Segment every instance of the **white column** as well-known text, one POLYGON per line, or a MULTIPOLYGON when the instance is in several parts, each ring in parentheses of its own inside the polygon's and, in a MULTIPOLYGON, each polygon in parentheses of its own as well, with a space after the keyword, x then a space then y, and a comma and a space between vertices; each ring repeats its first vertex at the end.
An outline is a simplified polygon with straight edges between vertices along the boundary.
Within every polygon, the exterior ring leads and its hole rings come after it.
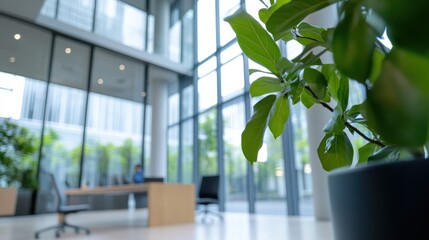
MULTIPOLYGON (((315 211, 315 216, 317 220, 330 220, 330 209, 327 179, 327 173, 323 169, 317 154, 317 149, 324 135, 323 128, 330 119, 331 113, 326 109, 319 105, 311 107, 307 112, 308 134, 310 153, 310 162, 312 169, 313 195, 315 211)), ((308 23, 322 27, 334 27, 338 20, 336 6, 331 6, 313 14, 306 19, 308 23)), ((323 63, 332 62, 332 55, 328 54, 322 56, 323 63)))
POLYGON ((169 35, 170 8, 169 0, 158 0, 156 1, 152 1, 155 17, 155 36, 154 49, 155 53, 163 56, 168 57, 169 35))
POLYGON ((155 177, 162 177, 166 178, 167 174, 167 127, 168 105, 168 82, 156 79, 150 82, 151 89, 150 92, 152 107, 152 125, 151 148, 151 155, 148 175, 155 177))

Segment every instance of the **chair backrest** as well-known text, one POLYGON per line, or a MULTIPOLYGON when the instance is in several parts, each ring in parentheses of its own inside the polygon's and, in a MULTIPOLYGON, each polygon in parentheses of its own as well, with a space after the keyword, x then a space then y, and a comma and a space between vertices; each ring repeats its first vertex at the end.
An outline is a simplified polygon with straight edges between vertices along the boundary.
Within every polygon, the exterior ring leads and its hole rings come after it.
POLYGON ((144 183, 153 182, 164 182, 164 178, 162 177, 145 177, 144 179, 144 183))
POLYGON ((51 173, 50 176, 51 182, 54 189, 55 193, 58 198, 58 204, 57 208, 59 208, 61 206, 67 205, 67 197, 64 191, 64 187, 60 184, 59 183, 56 178, 54 174, 51 173))
POLYGON ((198 197, 200 198, 204 198, 219 199, 219 177, 218 175, 215 175, 211 176, 203 176, 201 180, 200 188, 199 189, 199 193, 198 197))

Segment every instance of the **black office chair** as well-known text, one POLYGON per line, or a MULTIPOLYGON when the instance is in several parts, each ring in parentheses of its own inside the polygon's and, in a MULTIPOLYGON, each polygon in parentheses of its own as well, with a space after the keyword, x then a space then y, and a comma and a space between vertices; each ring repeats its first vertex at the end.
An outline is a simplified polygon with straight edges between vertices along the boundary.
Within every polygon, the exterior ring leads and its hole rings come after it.
POLYGON ((88 234, 90 234, 90 230, 86 228, 79 226, 68 224, 66 221, 66 215, 71 213, 75 213, 81 211, 89 210, 90 206, 86 204, 76 205, 67 205, 67 199, 63 189, 57 181, 54 175, 50 173, 51 182, 55 191, 56 196, 58 199, 57 208, 57 212, 59 215, 59 224, 39 230, 39 231, 35 232, 35 239, 39 238, 40 233, 53 229, 55 229, 55 236, 60 238, 61 233, 65 232, 66 226, 74 229, 77 234, 80 230, 84 230, 88 234))
POLYGON ((203 176, 201 180, 198 197, 196 203, 198 207, 200 204, 203 208, 202 210, 198 210, 198 212, 203 214, 203 222, 205 222, 206 221, 209 214, 216 216, 223 220, 223 219, 222 215, 218 212, 213 211, 209 209, 209 206, 213 204, 219 204, 219 178, 218 174, 213 176, 203 176))
POLYGON ((162 177, 145 177, 144 179, 144 183, 155 182, 164 182, 164 178, 162 177))

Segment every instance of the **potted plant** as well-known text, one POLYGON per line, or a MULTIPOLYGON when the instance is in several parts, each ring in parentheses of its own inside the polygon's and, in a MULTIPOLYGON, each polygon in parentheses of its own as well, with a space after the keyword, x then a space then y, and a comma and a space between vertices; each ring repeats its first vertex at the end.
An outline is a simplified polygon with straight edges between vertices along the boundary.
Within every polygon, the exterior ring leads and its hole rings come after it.
POLYGON ((29 214, 32 212, 31 208, 35 190, 37 189, 36 170, 36 162, 33 158, 33 154, 36 150, 34 138, 26 127, 22 127, 8 119, 2 119, 0 122, 0 182, 1 186, 0 191, 2 194, 4 202, 8 203, 8 210, 5 209, 4 215, 20 215, 29 214))
POLYGON ((276 137, 281 135, 290 112, 290 104, 302 103, 308 108, 318 103, 332 113, 332 117, 323 130, 326 134, 316 151, 325 171, 335 170, 328 175, 335 239, 428 239, 429 235, 425 228, 429 221, 426 216, 429 211, 429 192, 426 187, 429 180, 429 161, 423 159, 427 158, 429 125, 429 29, 426 25, 426 12, 429 8, 429 1, 419 0, 411 2, 403 0, 271 0, 259 12, 259 17, 264 26, 243 10, 239 10, 225 19, 236 33, 239 45, 248 58, 264 67, 267 71, 249 69, 249 75, 257 72, 265 74, 250 85, 250 95, 262 99, 254 105, 254 112, 242 134, 242 151, 250 163, 256 162, 266 128, 276 137), (339 11, 339 21, 334 27, 326 29, 306 23, 305 18, 315 12, 336 3, 339 11), (282 57, 277 41, 287 42, 295 40, 304 46, 302 53, 291 61, 282 57), (365 98, 362 103, 351 105, 348 99, 355 93, 348 88, 352 81, 362 87, 365 98), (354 152, 349 135, 360 136, 367 143, 354 152), (380 39, 386 29, 392 44, 391 48, 386 47, 380 39), (320 57, 327 52, 332 52, 334 63, 324 63, 320 57), (358 166, 352 169, 354 155, 358 155, 358 166))

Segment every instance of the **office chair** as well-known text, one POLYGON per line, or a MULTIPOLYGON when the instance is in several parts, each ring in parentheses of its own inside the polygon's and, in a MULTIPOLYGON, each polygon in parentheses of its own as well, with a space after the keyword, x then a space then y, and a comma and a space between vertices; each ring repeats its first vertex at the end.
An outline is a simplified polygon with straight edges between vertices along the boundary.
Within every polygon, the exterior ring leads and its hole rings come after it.
POLYGON ((144 179, 144 183, 155 182, 164 182, 164 178, 162 177, 145 177, 144 179))
POLYGON ((67 199, 63 189, 58 183, 54 175, 49 173, 51 182, 55 191, 56 196, 58 199, 57 208, 57 212, 59 215, 59 224, 45 228, 35 232, 35 239, 39 238, 40 233, 53 229, 55 230, 55 236, 60 238, 61 233, 65 232, 66 226, 74 229, 77 234, 80 230, 84 230, 88 234, 90 234, 90 230, 86 228, 80 226, 72 225, 67 223, 65 218, 67 214, 74 213, 81 211, 89 210, 90 206, 86 204, 76 205, 67 205, 67 199))
POLYGON ((202 208, 204 209, 196 211, 203 214, 203 222, 205 222, 206 221, 209 214, 214 215, 218 217, 222 220, 223 220, 223 218, 221 214, 217 212, 213 211, 209 209, 209 205, 215 204, 219 204, 219 177, 220 176, 217 175, 213 176, 204 176, 202 177, 200 186, 197 200, 196 202, 197 206, 200 205, 204 207, 202 208))

